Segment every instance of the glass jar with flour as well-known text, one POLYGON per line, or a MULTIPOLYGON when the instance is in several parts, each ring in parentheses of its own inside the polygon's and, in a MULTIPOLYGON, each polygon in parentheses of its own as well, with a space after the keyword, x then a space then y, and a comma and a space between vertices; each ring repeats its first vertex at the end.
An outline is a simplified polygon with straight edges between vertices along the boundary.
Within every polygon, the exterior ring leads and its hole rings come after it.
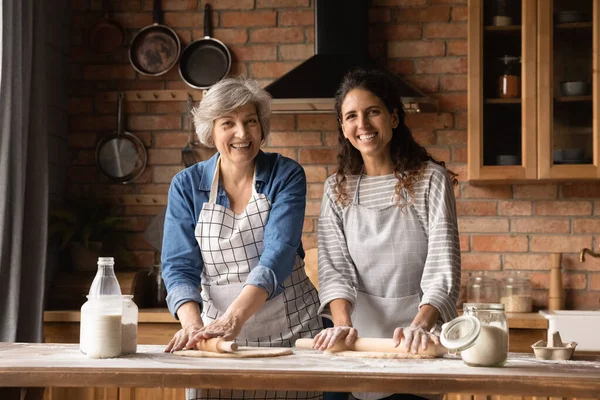
POLYGON ((98 261, 98 270, 90 289, 87 302, 81 307, 80 332, 80 351, 91 358, 105 358, 118 357, 121 353, 121 348, 123 304, 120 287, 114 272, 114 259, 110 257, 101 257, 98 261))
POLYGON ((440 338, 443 345, 452 353, 460 352, 461 357, 468 366, 492 367, 503 366, 507 359, 508 351, 508 337, 509 333, 508 324, 504 311, 504 305, 495 303, 464 303, 463 308, 463 315, 443 325, 440 338))
POLYGON ((122 354, 132 354, 136 353, 137 347, 138 315, 138 306, 134 303, 132 295, 123 295, 122 330, 122 354))

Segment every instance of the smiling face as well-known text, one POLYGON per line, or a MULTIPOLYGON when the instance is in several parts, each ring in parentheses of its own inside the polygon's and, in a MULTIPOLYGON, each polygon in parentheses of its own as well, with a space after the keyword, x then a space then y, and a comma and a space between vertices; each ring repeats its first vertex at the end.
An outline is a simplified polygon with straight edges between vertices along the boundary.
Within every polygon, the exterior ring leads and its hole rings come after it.
POLYGON ((229 113, 218 118, 214 121, 213 134, 213 141, 222 158, 221 162, 228 164, 236 164, 238 167, 244 164, 253 163, 255 158, 259 151, 262 139, 262 132, 255 104, 247 104, 236 109, 229 113))
POLYGON ((363 159, 368 158, 378 158, 382 160, 387 160, 391 158, 390 151, 390 142, 393 134, 392 129, 398 126, 399 121, 396 109, 391 114, 381 99, 368 90, 357 88, 348 92, 341 105, 341 126, 345 138, 347 138, 354 147, 361 152, 363 159))

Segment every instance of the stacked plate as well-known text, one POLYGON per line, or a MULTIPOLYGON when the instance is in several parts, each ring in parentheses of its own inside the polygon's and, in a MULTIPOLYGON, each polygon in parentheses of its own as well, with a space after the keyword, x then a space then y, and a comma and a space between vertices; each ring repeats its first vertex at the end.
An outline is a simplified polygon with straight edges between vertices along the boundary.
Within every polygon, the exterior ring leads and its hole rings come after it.
POLYGON ((569 11, 560 11, 555 14, 555 23, 569 23, 586 21, 588 19, 586 14, 582 11, 574 10, 569 11))

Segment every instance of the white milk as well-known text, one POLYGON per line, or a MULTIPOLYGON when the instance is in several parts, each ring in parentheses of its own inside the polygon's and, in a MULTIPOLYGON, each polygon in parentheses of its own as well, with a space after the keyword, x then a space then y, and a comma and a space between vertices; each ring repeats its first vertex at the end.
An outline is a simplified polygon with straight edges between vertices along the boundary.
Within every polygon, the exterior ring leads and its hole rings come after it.
POLYGON ((121 315, 104 315, 81 313, 81 319, 80 342, 80 350, 90 358, 107 358, 118 357, 121 353, 122 326, 121 325, 121 315))

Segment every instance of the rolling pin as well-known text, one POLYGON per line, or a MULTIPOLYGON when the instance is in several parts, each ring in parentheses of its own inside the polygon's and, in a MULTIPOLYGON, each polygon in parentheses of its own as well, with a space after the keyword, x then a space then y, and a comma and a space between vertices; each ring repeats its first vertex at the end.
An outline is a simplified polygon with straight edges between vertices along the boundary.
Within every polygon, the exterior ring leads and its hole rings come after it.
POLYGON ((202 340, 197 343, 195 347, 198 350, 219 353, 231 353, 235 352, 238 348, 238 344, 232 341, 226 341, 221 338, 212 338, 210 339, 202 340))
MULTIPOLYGON (((396 353, 401 353, 403 354, 410 353, 403 349, 404 341, 403 339, 398 347, 394 347, 393 339, 381 338, 358 338, 352 346, 346 346, 345 341, 338 341, 333 348, 326 350, 330 352, 348 351, 371 352, 396 353)), ((448 351, 444 346, 436 345, 430 341, 427 350, 423 351, 420 345, 418 350, 417 355, 430 356, 439 356, 444 354, 448 351)), ((313 339, 297 339, 295 343, 295 347, 302 349, 313 349, 313 339)))

